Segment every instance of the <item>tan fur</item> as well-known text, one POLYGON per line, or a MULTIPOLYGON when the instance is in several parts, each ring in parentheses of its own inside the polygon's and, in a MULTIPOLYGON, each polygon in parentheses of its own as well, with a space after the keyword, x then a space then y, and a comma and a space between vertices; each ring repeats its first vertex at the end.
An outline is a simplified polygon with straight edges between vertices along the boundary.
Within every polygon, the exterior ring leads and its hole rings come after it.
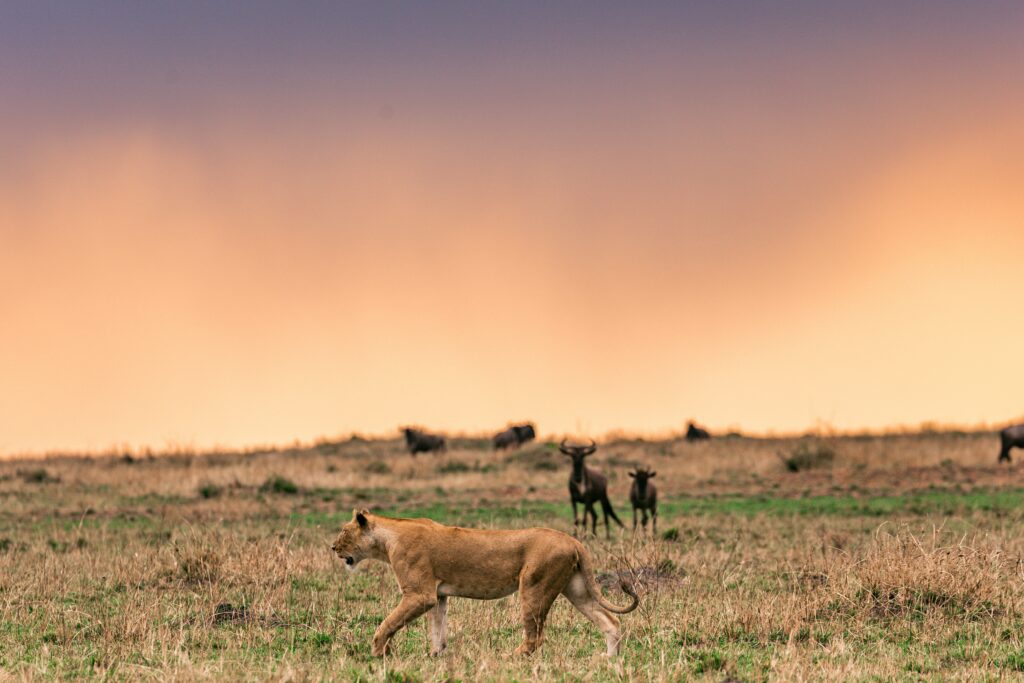
POLYGON ((552 603, 561 593, 605 634, 608 656, 618 655, 620 636, 619 624, 611 612, 622 614, 636 609, 640 600, 629 586, 621 586, 633 600, 627 608, 617 607, 602 597, 595 579, 588 552, 580 542, 565 533, 543 528, 516 530, 478 530, 445 526, 427 519, 395 519, 374 515, 365 510, 353 511, 353 519, 343 527, 332 548, 351 567, 368 558, 390 563, 402 593, 401 601, 379 626, 373 638, 372 655, 383 656, 393 635, 401 628, 428 611, 433 655, 438 655, 446 648, 445 621, 448 597, 495 599, 519 592, 525 638, 516 653, 530 654, 542 643, 545 620, 552 603))

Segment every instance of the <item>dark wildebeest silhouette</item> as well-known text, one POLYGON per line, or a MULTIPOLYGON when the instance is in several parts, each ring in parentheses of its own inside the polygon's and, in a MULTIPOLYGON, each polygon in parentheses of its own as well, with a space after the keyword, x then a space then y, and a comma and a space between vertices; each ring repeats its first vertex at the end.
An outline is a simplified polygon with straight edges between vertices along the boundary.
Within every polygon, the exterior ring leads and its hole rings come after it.
POLYGON ((444 451, 446 448, 446 442, 443 436, 432 434, 412 428, 404 428, 403 430, 408 450, 414 457, 417 453, 424 452, 444 451))
POLYGON ((637 525, 637 509, 642 512, 642 526, 645 533, 648 520, 648 510, 651 514, 653 534, 657 535, 657 491, 655 485, 648 480, 656 476, 656 471, 645 468, 637 467, 635 471, 629 473, 630 477, 634 479, 630 493, 630 501, 633 508, 633 532, 635 533, 637 525))
POLYGON ((507 448, 519 447, 523 444, 533 440, 536 435, 534 427, 531 423, 526 423, 519 425, 515 425, 495 435, 494 440, 494 446, 496 450, 503 450, 507 448))
POLYGON ((1024 424, 1020 424, 1007 427, 1000 432, 1001 446, 998 462, 1011 462, 1010 451, 1013 447, 1024 449, 1024 424))
POLYGON ((596 444, 592 441, 588 446, 568 445, 563 439, 558 450, 572 458, 572 471, 569 481, 569 489, 574 515, 574 526, 578 531, 581 526, 585 534, 587 515, 591 517, 592 534, 596 535, 597 516, 594 507, 594 502, 601 502, 606 530, 606 537, 610 539, 610 516, 620 527, 624 526, 613 510, 607 494, 607 479, 596 471, 584 465, 584 459, 596 451, 596 444), (582 504, 585 508, 581 519, 578 514, 577 504, 582 504))
POLYGON ((707 430, 697 426, 692 421, 688 422, 687 431, 685 437, 686 441, 696 441, 707 440, 711 438, 710 434, 707 430))

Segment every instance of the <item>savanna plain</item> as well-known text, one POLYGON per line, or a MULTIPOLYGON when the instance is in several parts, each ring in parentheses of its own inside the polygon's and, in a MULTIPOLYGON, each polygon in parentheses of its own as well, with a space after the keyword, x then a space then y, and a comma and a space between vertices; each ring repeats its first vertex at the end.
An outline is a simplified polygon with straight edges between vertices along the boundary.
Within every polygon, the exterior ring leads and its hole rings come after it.
POLYGON ((604 658, 604 637, 562 597, 550 612, 544 646, 529 659, 512 655, 522 636, 516 596, 488 602, 453 599, 449 608, 449 648, 441 658, 428 658, 427 624, 421 619, 396 635, 393 654, 383 660, 370 657, 372 632, 400 597, 391 569, 369 561, 350 573, 328 547, 355 507, 477 528, 548 527, 573 532, 567 488, 570 460, 544 441, 496 454, 485 439, 453 439, 445 454, 410 457, 399 440, 325 440, 312 445, 244 452, 50 458, 0 462, 0 679, 436 681, 441 680, 739 680, 998 680, 1024 677, 1024 473, 1017 464, 998 466, 995 434, 935 432, 881 436, 777 439, 721 438, 708 442, 613 440, 602 443, 588 463, 608 476, 611 500, 627 527, 586 539, 609 600, 625 605, 618 579, 632 581, 642 598, 640 609, 622 617, 625 637, 620 658, 604 658), (632 533, 628 472, 635 464, 654 467, 661 505, 657 534, 632 533))

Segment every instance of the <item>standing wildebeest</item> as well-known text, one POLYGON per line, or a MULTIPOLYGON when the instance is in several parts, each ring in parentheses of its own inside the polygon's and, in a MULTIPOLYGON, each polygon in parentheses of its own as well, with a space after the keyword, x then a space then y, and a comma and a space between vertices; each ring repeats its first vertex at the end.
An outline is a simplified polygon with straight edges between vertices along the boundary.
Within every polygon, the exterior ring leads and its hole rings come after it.
POLYGON ((711 439, 710 434, 707 430, 697 426, 692 421, 688 422, 687 431, 685 437, 686 441, 698 441, 711 439))
POLYGON ((629 473, 630 477, 634 479, 630 493, 630 499, 633 509, 633 532, 635 533, 637 525, 637 510, 641 510, 643 531, 646 531, 649 510, 651 514, 653 534, 657 535, 657 491, 655 485, 648 480, 656 476, 656 471, 638 467, 635 471, 629 473))
POLYGON ((414 456, 418 453, 423 452, 444 451, 446 448, 446 442, 444 436, 436 435, 410 428, 403 428, 406 443, 410 453, 414 456))
POLYGON ((591 515, 592 525, 592 533, 596 535, 597 516, 594 507, 594 502, 601 502, 606 530, 606 537, 610 538, 609 516, 620 526, 624 526, 613 510, 607 494, 607 479, 596 471, 584 465, 584 459, 596 451, 596 444, 592 441, 588 446, 569 446, 564 439, 560 445, 560 451, 572 458, 572 471, 569 482, 569 489, 574 515, 574 525, 578 530, 581 526, 585 533, 587 515, 591 515), (582 520, 578 515, 577 504, 583 504, 584 510, 582 520))
POLYGON ((493 440, 495 449, 500 450, 519 446, 534 439, 536 435, 534 427, 531 423, 525 423, 520 425, 515 425, 495 435, 493 440))
POLYGON ((1020 424, 1005 428, 1000 432, 1001 442, 1001 448, 998 460, 1000 462, 1010 462, 1010 450, 1015 447, 1024 449, 1024 424, 1020 424))

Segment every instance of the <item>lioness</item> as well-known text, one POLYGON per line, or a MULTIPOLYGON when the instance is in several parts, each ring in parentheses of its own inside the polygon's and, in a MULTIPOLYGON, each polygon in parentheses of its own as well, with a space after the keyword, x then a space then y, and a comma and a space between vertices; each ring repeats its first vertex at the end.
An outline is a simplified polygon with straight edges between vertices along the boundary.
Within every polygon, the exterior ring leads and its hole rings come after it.
POLYGON ((622 588, 633 600, 627 608, 617 607, 603 598, 595 580, 589 554, 579 541, 561 532, 543 528, 516 530, 477 530, 445 526, 426 519, 396 519, 375 515, 364 510, 353 510, 353 518, 342 529, 331 549, 351 568, 366 558, 390 563, 402 592, 402 600, 375 631, 371 654, 383 657, 395 632, 421 615, 430 611, 431 655, 440 655, 446 647, 446 614, 448 597, 497 599, 519 591, 525 638, 515 653, 529 655, 542 643, 545 618, 555 598, 561 593, 605 634, 608 656, 617 655, 621 638, 618 621, 610 612, 622 614, 635 610, 640 602, 635 592, 623 582, 622 588))

